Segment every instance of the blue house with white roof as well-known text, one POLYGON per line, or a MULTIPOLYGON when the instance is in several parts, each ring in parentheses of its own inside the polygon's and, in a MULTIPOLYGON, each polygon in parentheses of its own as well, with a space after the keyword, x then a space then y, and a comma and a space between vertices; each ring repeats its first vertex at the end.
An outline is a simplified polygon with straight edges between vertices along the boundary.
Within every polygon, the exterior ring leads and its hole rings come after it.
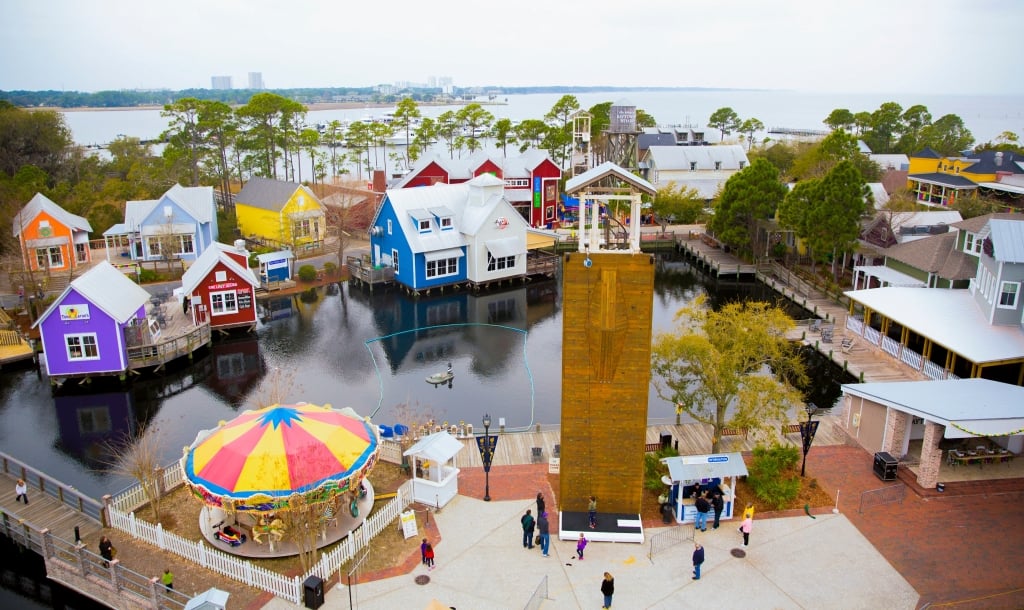
POLYGON ((372 264, 393 268, 395 281, 410 290, 417 292, 458 284, 483 285, 515 277, 524 277, 527 272, 527 222, 504 196, 504 181, 487 173, 461 184, 437 184, 427 187, 388 190, 370 226, 372 264))
POLYGON ((213 187, 185 187, 175 184, 158 200, 128 201, 125 208, 125 222, 113 226, 103 233, 107 246, 108 257, 118 244, 125 248, 122 255, 133 261, 164 261, 174 259, 193 261, 215 241, 218 235, 218 227, 213 187))

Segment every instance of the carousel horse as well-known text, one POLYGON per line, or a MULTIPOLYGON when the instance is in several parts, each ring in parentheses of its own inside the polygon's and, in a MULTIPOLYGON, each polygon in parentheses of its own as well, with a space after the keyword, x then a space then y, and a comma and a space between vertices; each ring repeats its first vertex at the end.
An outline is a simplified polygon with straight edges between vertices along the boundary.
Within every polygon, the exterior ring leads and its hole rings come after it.
POLYGON ((253 540, 258 543, 262 544, 262 535, 269 534, 272 541, 279 541, 283 538, 285 527, 280 518, 275 518, 268 524, 265 520, 261 519, 259 524, 253 526, 252 530, 253 540))

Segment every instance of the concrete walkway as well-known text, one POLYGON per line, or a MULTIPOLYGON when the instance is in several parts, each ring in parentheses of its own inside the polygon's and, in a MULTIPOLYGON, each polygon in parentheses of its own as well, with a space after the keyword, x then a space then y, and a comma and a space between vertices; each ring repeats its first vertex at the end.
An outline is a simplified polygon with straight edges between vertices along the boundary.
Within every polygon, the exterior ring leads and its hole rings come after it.
MULTIPOLYGON (((734 558, 729 551, 743 546, 734 522, 724 522, 720 530, 697 534, 707 553, 701 581, 691 581, 691 542, 682 541, 649 559, 650 544, 591 543, 582 562, 575 558, 575 544, 553 540, 550 558, 522 547, 519 516, 534 504, 529 500, 484 501, 460 495, 434 517, 442 539, 436 547, 436 567, 432 572, 418 565, 412 573, 357 585, 351 593, 356 608, 425 608, 435 598, 445 607, 476 609, 523 609, 546 576, 548 593, 539 608, 599 608, 602 601, 599 585, 605 570, 616 578, 615 606, 622 608, 684 608, 705 606, 711 599, 715 609, 885 608, 889 609, 914 608, 919 596, 842 514, 756 520, 746 558, 734 558), (428 574, 429 584, 417 585, 415 577, 428 574)), ((349 608, 348 589, 338 585, 326 594, 325 608, 349 608)), ((281 600, 272 600, 265 608, 285 610, 295 607, 281 600)), ((648 537, 667 530, 660 528, 646 531, 648 537)))

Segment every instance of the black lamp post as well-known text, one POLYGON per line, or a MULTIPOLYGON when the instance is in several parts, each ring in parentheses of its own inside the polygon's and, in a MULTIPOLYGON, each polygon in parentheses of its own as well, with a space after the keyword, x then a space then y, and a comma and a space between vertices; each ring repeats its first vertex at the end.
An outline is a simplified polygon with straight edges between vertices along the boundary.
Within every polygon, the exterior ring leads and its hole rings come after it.
POLYGON ((801 477, 805 476, 806 457, 814 438, 819 422, 813 420, 814 415, 820 413, 827 413, 830 409, 821 409, 812 402, 808 402, 805 407, 808 415, 808 421, 800 423, 800 431, 802 440, 803 456, 801 471, 801 477))
POLYGON ((491 424, 491 419, 489 414, 485 414, 483 418, 484 432, 485 430, 484 441, 485 450, 484 453, 483 458, 485 474, 485 492, 483 500, 489 502, 491 499, 489 493, 489 473, 492 455, 491 454, 491 447, 489 433, 489 427, 491 424))

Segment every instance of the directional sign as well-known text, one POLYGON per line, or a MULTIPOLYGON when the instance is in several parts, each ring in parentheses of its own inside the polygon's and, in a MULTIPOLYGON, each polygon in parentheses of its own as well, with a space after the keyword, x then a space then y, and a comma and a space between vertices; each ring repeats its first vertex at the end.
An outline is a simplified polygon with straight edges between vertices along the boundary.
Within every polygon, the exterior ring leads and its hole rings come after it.
POLYGON ((477 436, 476 440, 481 456, 485 472, 489 472, 498 439, 498 435, 490 435, 486 436, 477 436))

